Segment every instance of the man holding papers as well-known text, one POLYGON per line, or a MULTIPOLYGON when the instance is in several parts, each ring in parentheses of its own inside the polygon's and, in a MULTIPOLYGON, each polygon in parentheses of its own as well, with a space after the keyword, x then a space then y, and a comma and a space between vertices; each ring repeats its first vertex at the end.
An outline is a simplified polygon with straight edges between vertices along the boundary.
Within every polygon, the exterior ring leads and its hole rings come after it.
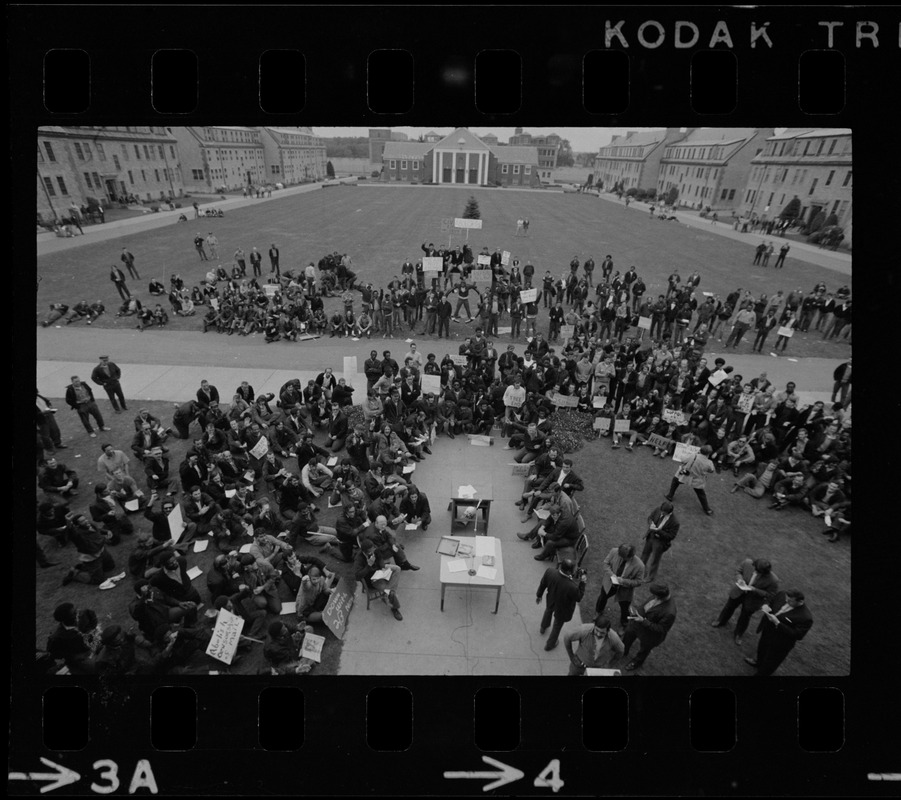
POLYGON ((668 586, 664 584, 653 583, 649 586, 651 598, 639 607, 630 607, 629 623, 623 638, 624 650, 623 657, 627 656, 636 637, 639 642, 639 650, 634 659, 624 667, 629 672, 640 668, 652 650, 664 641, 676 618, 676 605, 668 586))
POLYGON ((575 563, 570 559, 565 559, 556 567, 550 567, 545 571, 538 588, 536 603, 540 604, 546 589, 547 591, 547 604, 540 626, 540 631, 543 635, 550 625, 553 616, 553 625, 544 649, 548 652, 557 646, 559 636, 564 624, 572 619, 576 604, 583 598, 587 576, 583 573, 577 580, 575 576, 575 563))
POLYGON ((760 635, 756 659, 746 658, 746 662, 755 667, 757 676, 769 676, 775 671, 798 641, 804 637, 813 625, 812 615, 805 604, 804 594, 796 589, 776 594, 771 605, 765 604, 762 608, 764 615, 758 627, 760 635))
POLYGON ((386 599, 396 620, 401 621, 403 617, 399 609, 400 605, 396 592, 399 581, 400 567, 395 564, 387 564, 383 558, 376 550, 376 546, 371 539, 362 539, 361 548, 356 557, 355 565, 355 576, 357 580, 363 582, 366 587, 381 591, 386 599))
POLYGON ((635 587, 643 583, 645 576, 645 566, 642 560, 635 556, 635 546, 622 544, 617 548, 611 549, 604 561, 604 575, 601 592, 596 602, 596 613, 600 615, 604 612, 608 599, 614 595, 620 606, 620 627, 625 630, 635 587))
POLYGON ((710 624, 714 627, 725 627, 737 608, 742 607, 734 632, 734 643, 741 646, 743 636, 754 613, 773 598, 779 587, 779 581, 767 559, 744 559, 736 570, 734 584, 729 593, 727 601, 717 619, 710 624))
POLYGON ((618 635, 611 627, 609 619, 599 614, 593 623, 584 624, 564 637, 564 644, 571 660, 568 676, 579 676, 585 673, 586 668, 606 668, 612 660, 622 655, 624 647, 618 635))

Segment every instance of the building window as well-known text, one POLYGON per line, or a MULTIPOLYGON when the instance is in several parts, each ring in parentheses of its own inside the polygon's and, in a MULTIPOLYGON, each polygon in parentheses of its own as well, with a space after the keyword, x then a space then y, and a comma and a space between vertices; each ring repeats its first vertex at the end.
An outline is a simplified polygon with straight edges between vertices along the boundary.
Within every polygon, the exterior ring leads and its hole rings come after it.
POLYGON ((835 149, 838 141, 837 139, 831 141, 829 149, 827 155, 831 155, 835 149))
POLYGON ((174 147, 170 145, 170 155, 174 160, 176 157, 174 147))
POLYGON ((730 201, 734 199, 735 195, 735 189, 731 189, 729 195, 728 200, 730 201))
POLYGON ((40 148, 37 149, 38 162, 40 163, 44 163, 44 158, 42 153, 41 152, 40 148))
POLYGON ((818 182, 818 179, 814 179, 812 182, 808 195, 812 195, 815 190, 816 187, 818 182))
POLYGON ((416 160, 413 160, 411 166, 412 170, 417 171, 415 170, 419 170, 420 166, 420 162, 416 160))
POLYGON ((144 154, 146 159, 150 161, 151 158, 148 147, 147 145, 143 145, 144 154))
POLYGON ((816 155, 819 156, 822 152, 825 144, 825 140, 820 140, 819 143, 818 149, 816 155))
POLYGON ((93 178, 95 187, 99 189, 102 189, 102 184, 100 179, 98 173, 94 172, 95 173, 92 173, 93 178))
POLYGON ((141 172, 142 177, 142 181, 145 181, 146 183, 146 175, 145 170, 142 169, 141 172))
POLYGON ((67 196, 68 192, 63 177, 57 177, 58 187, 59 185, 60 192, 63 196, 67 196))
POLYGON ((160 159, 165 159, 165 155, 163 146, 159 144, 158 148, 159 156, 160 159))
POLYGON ((128 161, 130 157, 126 145, 122 144, 121 146, 123 155, 125 161, 128 161))
POLYGON ((831 214, 836 214, 837 210, 841 201, 837 200, 834 203, 831 214))
POLYGON ((160 180, 159 173, 158 169, 154 169, 155 179, 158 183, 160 180))
POLYGON ((825 182, 824 186, 828 186, 830 185, 835 174, 835 170, 829 172, 829 174, 825 182))
POLYGON ((93 160, 93 155, 90 144, 86 142, 82 144, 86 155, 87 160, 93 160))
POLYGON ((44 142, 44 147, 47 154, 48 160, 51 162, 56 162, 56 158, 51 145, 49 142, 44 142))
POLYGON ((389 169, 394 170, 396 170, 397 166, 397 161, 395 160, 389 160, 389 169))
POLYGON ((513 174, 519 175, 520 171, 520 166, 519 164, 515 164, 514 166, 513 164, 513 174))
POLYGON ((134 145, 134 152, 135 150, 136 159, 140 160, 141 159, 141 155, 140 150, 138 145, 134 145))
POLYGON ((842 185, 844 187, 846 187, 850 185, 852 177, 852 171, 848 171, 842 185))
POLYGON ((502 164, 501 166, 501 170, 502 174, 507 174, 508 172, 509 165, 507 164, 502 164))
POLYGON ((524 174, 527 175, 531 175, 531 165, 525 165, 524 168, 524 174))
POLYGON ((130 169, 128 172, 129 183, 134 186, 134 181, 132 172, 130 169))
POLYGON ((50 197, 56 196, 55 188, 54 187, 51 178, 45 177, 43 179, 47 193, 50 197))
POLYGON ((727 189, 723 189, 721 193, 720 200, 726 200, 728 192, 728 190, 727 189))
POLYGON ((106 156, 104 148, 101 143, 97 142, 95 145, 97 149, 98 156, 101 161, 106 161, 106 156))
POLYGON ((91 177, 89 173, 85 172, 83 175, 88 189, 92 189, 92 184, 91 177))
POLYGON ((81 160, 85 160, 85 157, 82 148, 78 142, 74 143, 74 147, 77 157, 81 160))
POLYGON ((405 170, 404 171, 408 169, 408 163, 406 160, 402 160, 401 163, 401 170, 405 170))

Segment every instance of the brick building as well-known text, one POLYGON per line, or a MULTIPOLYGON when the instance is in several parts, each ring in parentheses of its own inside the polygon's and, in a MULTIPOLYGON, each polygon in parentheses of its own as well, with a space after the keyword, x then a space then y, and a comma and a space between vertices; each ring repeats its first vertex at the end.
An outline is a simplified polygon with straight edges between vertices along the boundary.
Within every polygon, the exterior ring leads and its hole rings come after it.
POLYGON ((181 155, 184 186, 187 191, 214 193, 222 189, 229 190, 239 189, 248 185, 262 185, 270 182, 266 162, 261 130, 257 128, 236 126, 191 126, 170 128, 172 133, 178 141, 178 149, 181 155))
POLYGON ((91 197, 106 203, 119 201, 133 195, 142 201, 152 201, 167 197, 182 197, 184 191, 176 139, 163 127, 48 126, 37 129, 37 214, 47 221, 68 215, 68 209, 73 203, 80 207, 91 197))
POLYGON ((383 169, 380 178, 385 181, 426 182, 431 175, 431 166, 426 167, 426 156, 434 145, 413 141, 386 141, 383 147, 382 158, 383 169))
POLYGON ((605 191, 612 191, 617 184, 621 184, 624 191, 632 188, 645 190, 657 188, 660 163, 667 146, 684 138, 688 134, 681 132, 681 128, 667 128, 662 130, 642 132, 629 131, 624 135, 614 135, 608 145, 599 148, 594 170, 596 183, 601 183, 605 191))
POLYGON ((787 129, 780 134, 768 137, 763 148, 751 161, 751 170, 742 193, 739 211, 740 215, 772 218, 778 216, 792 198, 796 196, 801 200, 801 220, 810 221, 822 210, 828 215, 834 213, 844 230, 846 243, 851 243, 852 234, 852 129, 807 128, 803 129, 787 129))
POLYGON ((405 134, 400 132, 394 132, 389 128, 375 128, 369 130, 369 154, 370 162, 374 168, 382 166, 383 160, 383 152, 386 144, 391 141, 407 141, 409 137, 405 134))
POLYGON ((716 212, 731 212, 738 208, 751 171, 752 159, 763 151, 767 140, 774 135, 774 128, 696 128, 688 130, 684 137, 666 145, 660 162, 656 185, 658 195, 666 195, 673 186, 678 190, 678 205, 693 208, 709 207, 716 212))
POLYGON ((264 127, 260 129, 268 182, 290 185, 325 179, 327 159, 324 140, 316 136, 310 128, 296 128, 264 127))

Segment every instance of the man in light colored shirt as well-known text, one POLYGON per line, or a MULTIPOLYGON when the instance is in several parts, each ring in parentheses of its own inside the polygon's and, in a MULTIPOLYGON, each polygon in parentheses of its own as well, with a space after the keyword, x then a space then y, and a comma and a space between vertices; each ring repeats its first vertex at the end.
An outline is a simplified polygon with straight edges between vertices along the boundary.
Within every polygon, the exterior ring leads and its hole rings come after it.
POLYGON ((522 384, 521 378, 517 375, 514 379, 514 383, 506 388, 503 397, 503 401, 505 408, 504 426, 502 432, 503 437, 508 436, 508 423, 511 421, 514 410, 518 411, 522 406, 526 398, 526 391, 522 384))
POLYGON ((577 676, 585 674, 586 668, 602 668, 607 666, 612 660, 621 656, 624 650, 623 643, 616 631, 612 629, 609 619, 602 615, 598 615, 593 623, 584 624, 564 636, 564 644, 570 659, 569 676, 577 676))
POLYGON ((121 468, 126 475, 129 475, 129 469, 128 465, 130 461, 129 457, 121 450, 116 450, 110 443, 106 443, 101 446, 102 453, 98 460, 97 465, 98 471, 108 477, 112 477, 114 470, 121 468))

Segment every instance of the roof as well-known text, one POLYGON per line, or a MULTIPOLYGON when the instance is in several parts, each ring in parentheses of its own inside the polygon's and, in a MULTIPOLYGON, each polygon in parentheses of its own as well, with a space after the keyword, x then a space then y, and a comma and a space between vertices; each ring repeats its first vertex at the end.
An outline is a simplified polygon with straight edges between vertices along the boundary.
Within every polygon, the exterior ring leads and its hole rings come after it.
POLYGON ((390 140, 386 142, 382 155, 383 160, 389 158, 396 159, 400 158, 415 159, 422 159, 435 145, 431 143, 411 141, 398 141, 390 140))
POLYGON ((698 128, 691 132, 683 139, 672 144, 677 146, 694 145, 701 145, 705 146, 729 144, 750 139, 761 130, 757 128, 698 128))
POLYGON ((812 138, 830 136, 848 136, 852 135, 852 130, 849 128, 819 128, 799 135, 798 138, 812 138))
POLYGON ((434 145, 437 148, 445 149, 460 150, 461 146, 458 140, 463 139, 464 143, 462 149, 467 150, 485 151, 491 148, 483 142, 466 128, 458 127, 450 134, 446 136, 434 145))
POLYGON ((638 132, 634 132, 624 137, 621 137, 605 145, 604 147, 617 146, 644 146, 658 143, 664 139, 666 135, 666 129, 661 130, 638 132))
POLYGON ((301 135, 316 138, 315 136, 309 128, 302 129, 292 128, 283 128, 279 127, 265 126, 265 130, 275 133, 290 135, 301 135))
POLYGON ((104 138, 117 140, 138 140, 176 143, 175 135, 165 128, 153 132, 147 131, 132 131, 116 130, 111 127, 103 126, 39 126, 38 131, 39 135, 55 135, 87 139, 104 138))
POLYGON ((499 162, 504 163, 538 164, 537 148, 532 146, 507 145, 502 147, 489 146, 489 149, 499 162))

